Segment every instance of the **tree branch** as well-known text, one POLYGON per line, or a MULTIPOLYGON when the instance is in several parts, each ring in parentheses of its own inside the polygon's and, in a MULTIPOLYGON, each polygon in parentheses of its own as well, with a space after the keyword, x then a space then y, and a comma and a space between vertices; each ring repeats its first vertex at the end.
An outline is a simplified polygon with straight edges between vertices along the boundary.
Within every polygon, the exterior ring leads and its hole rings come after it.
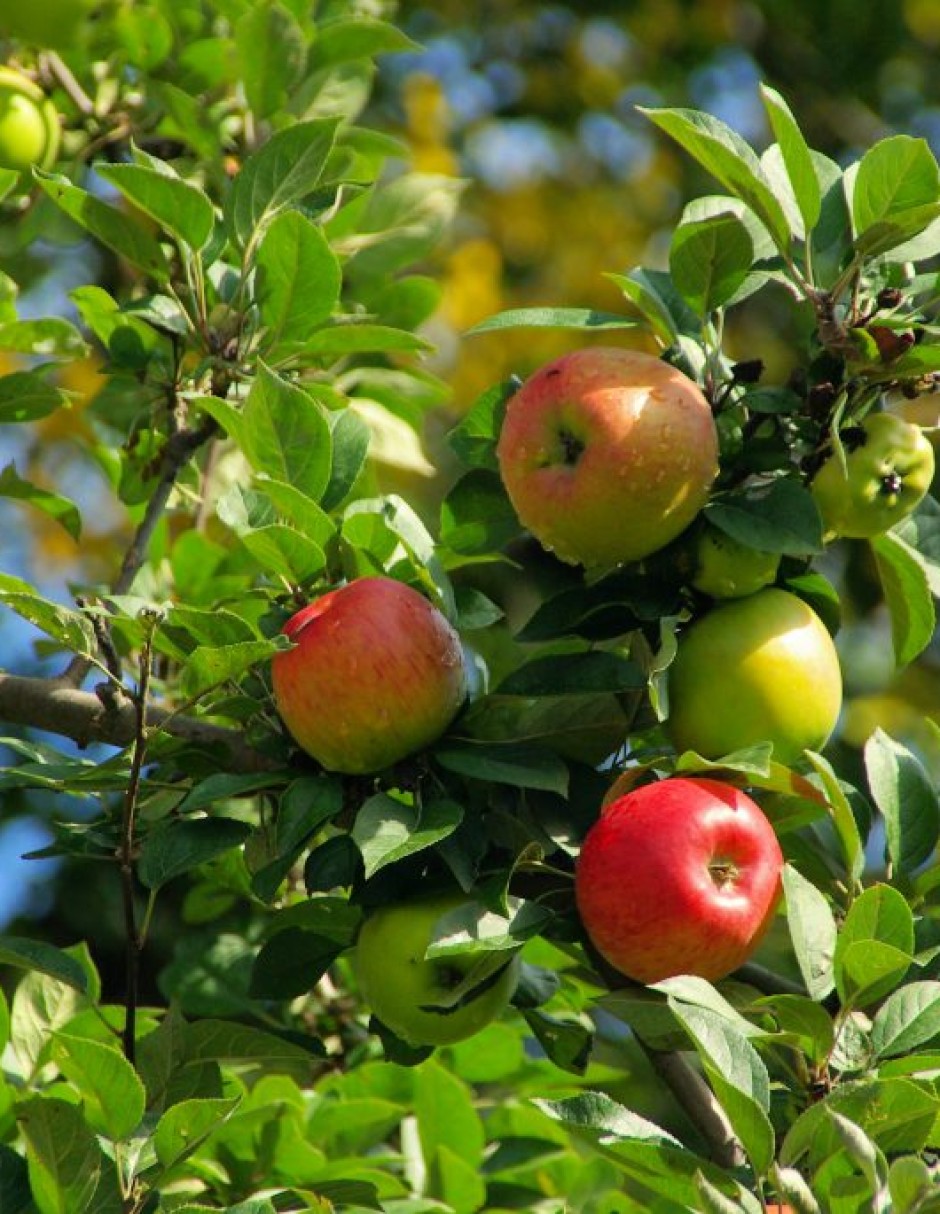
POLYGON ((681 1053, 673 1051, 659 1051, 648 1047, 638 1035, 636 1040, 648 1059, 652 1068, 669 1088, 680 1106, 708 1144, 714 1162, 726 1168, 741 1167, 746 1161, 746 1156, 723 1109, 709 1086, 698 1072, 681 1053))
MULTIPOLYGON (((40 729, 72 739, 81 747, 97 742, 122 748, 132 743, 137 735, 136 707, 132 698, 121 696, 112 704, 92 692, 77 689, 65 680, 12 675, 0 672, 0 720, 40 729)), ((240 772, 274 770, 279 764, 247 746, 241 732, 185 717, 172 716, 168 710, 152 706, 147 713, 147 729, 161 729, 165 721, 168 734, 199 745, 216 748, 222 752, 222 761, 227 771, 240 772)))

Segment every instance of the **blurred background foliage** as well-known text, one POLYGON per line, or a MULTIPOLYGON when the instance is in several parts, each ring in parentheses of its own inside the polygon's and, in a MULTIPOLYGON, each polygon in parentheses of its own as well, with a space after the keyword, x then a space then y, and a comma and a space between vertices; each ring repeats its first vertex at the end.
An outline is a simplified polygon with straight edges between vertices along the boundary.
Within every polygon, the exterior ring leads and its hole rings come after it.
MULTIPOLYGON (((623 273, 635 265, 665 266, 671 229, 689 197, 714 190, 713 184, 635 110, 638 105, 694 106, 721 117, 759 148, 770 140, 756 86, 764 80, 786 95, 812 146, 843 162, 894 130, 925 137, 940 155, 940 4, 935 0, 621 0, 545 4, 526 0, 403 0, 397 5, 361 0, 364 13, 395 19, 419 48, 384 58, 365 121, 406 139, 414 168, 464 181, 462 206, 450 245, 428 272, 443 283, 443 303, 426 327, 435 349, 427 368, 449 387, 444 407, 430 413, 424 447, 390 436, 384 488, 402 492, 431 519, 455 473, 444 436, 481 391, 513 373, 521 375, 585 338, 548 330, 517 330, 466 337, 468 327, 499 310, 519 306, 562 305, 624 311, 623 297, 605 273, 623 273)), ((9 561, 43 587, 106 577, 125 538, 126 519, 107 510, 104 475, 82 454, 81 435, 100 380, 93 360, 67 365, 62 376, 74 405, 37 424, 28 442, 0 433, 0 464, 15 458, 20 473, 94 506, 79 547, 46 516, 0 501, 0 520, 9 561)), ((848 544, 830 571, 846 592, 847 618, 840 640, 849 698, 839 743, 849 770, 856 748, 878 723, 913 746, 940 771, 940 667, 935 643, 912 668, 896 673, 864 546, 848 544)), ((71 285, 88 280, 89 246, 35 201, 33 210, 7 208, 0 219, 0 258, 26 289, 19 309, 24 318, 58 312, 71 285)), ((789 299, 771 288, 731 320, 727 341, 733 358, 762 358, 770 381, 787 378, 801 326, 789 299)), ((41 918, 51 907, 40 865, 27 865, 29 879, 8 882, 0 920, 27 906, 41 918)), ((4 816, 0 852, 17 854, 39 841, 27 803, 4 816)), ((6 668, 23 670, 33 658, 16 624, 5 616, 0 625, 6 668)), ((82 899, 65 895, 69 927, 83 935, 91 929, 81 920, 82 899)), ((143 5, 121 0, 122 20, 143 5)), ((102 907, 90 908, 100 937, 102 907)), ((117 269, 102 264, 102 281, 117 269)))

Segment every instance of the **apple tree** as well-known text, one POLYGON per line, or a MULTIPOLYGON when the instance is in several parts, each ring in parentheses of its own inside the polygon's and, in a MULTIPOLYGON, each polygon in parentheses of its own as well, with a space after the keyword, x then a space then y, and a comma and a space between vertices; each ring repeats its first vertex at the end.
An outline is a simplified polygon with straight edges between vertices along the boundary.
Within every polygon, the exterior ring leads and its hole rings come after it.
POLYGON ((414 488, 426 418, 447 402, 429 336, 439 295, 434 256, 458 211, 460 182, 409 169, 407 149, 370 118, 375 60, 413 45, 371 0, 157 0, 145 7, 105 2, 47 32, 0 5, 9 84, 43 121, 0 126, 2 231, 0 420, 14 456, 0 474, 11 517, 60 531, 85 559, 74 577, 11 557, 0 577, 5 629, 18 620, 33 655, 0 672, 4 797, 47 817, 50 856, 68 864, 79 938, 25 930, 0 936, 0 1209, 5 1214, 268 1214, 305 1211, 623 1213, 940 1211, 940 805, 930 764, 911 740, 875 727, 860 752, 840 742, 840 627, 851 571, 864 568, 898 667, 923 661, 934 643, 940 532, 930 425, 940 374, 935 260, 940 251, 940 168, 924 141, 896 134, 844 166, 809 148, 784 97, 762 89, 772 141, 761 154, 708 114, 660 107, 646 117, 715 179, 715 192, 688 202, 661 267, 610 268, 625 305, 609 313, 558 303, 497 314, 465 337, 480 350, 505 329, 552 330, 579 350, 499 384, 452 416, 439 503, 414 488), (728 335, 759 293, 773 293, 803 335, 784 374, 730 353, 728 335), (67 295, 33 289, 37 244, 69 266, 67 295), (59 476, 41 457, 57 424, 76 453, 59 476), (104 963, 112 939, 121 940, 121 973, 104 963))

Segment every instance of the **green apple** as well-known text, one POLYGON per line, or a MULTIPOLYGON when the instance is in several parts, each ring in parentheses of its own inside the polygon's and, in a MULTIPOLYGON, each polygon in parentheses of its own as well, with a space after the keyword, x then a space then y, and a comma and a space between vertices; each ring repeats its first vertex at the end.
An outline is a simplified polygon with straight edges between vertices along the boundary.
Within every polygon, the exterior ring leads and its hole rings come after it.
POLYGON ((803 600, 780 588, 767 588, 747 597, 721 603, 693 622, 680 634, 676 656, 667 671, 669 711, 664 730, 679 751, 690 750, 711 759, 766 741, 773 743, 775 760, 791 765, 806 748, 819 750, 833 733, 841 708, 842 684, 839 660, 832 638, 819 617, 803 600))
POLYGON ((741 543, 712 525, 706 524, 697 536, 694 552, 694 571, 690 584, 700 592, 716 599, 729 599, 747 596, 772 583, 776 578, 780 560, 779 554, 760 551, 741 543))
POLYGON ((465 699, 467 681, 460 637, 441 612, 411 586, 387 577, 368 577, 355 580, 316 599, 294 615, 282 630, 295 643, 292 649, 274 655, 271 670, 275 702, 286 727, 299 746, 328 770, 350 774, 378 772, 432 743, 444 732, 465 699))
POLYGON ((717 472, 717 433, 710 406, 697 385, 677 369, 652 355, 627 349, 594 347, 570 353, 540 368, 509 401, 496 448, 501 477, 520 520, 542 544, 566 562, 593 567, 610 567, 641 559, 666 546, 684 530, 705 504, 717 472))
POLYGON ((517 954, 451 1008, 446 1003, 480 958, 467 954, 428 959, 425 954, 434 936, 435 925, 445 914, 467 903, 466 894, 442 893, 382 907, 371 914, 361 928, 354 954, 354 966, 363 998, 380 1021, 411 1046, 434 1046, 462 1041, 480 1031, 506 1008, 517 984, 520 964, 517 954))
POLYGON ((0 66, 0 167, 24 173, 33 166, 47 169, 54 161, 59 147, 59 122, 55 107, 35 82, 20 72, 0 66))
POLYGON ((869 538, 883 533, 912 513, 930 488, 935 464, 932 445, 919 426, 890 413, 876 413, 865 418, 855 432, 850 429, 844 436, 844 458, 834 451, 813 478, 810 487, 820 511, 828 537, 869 538))

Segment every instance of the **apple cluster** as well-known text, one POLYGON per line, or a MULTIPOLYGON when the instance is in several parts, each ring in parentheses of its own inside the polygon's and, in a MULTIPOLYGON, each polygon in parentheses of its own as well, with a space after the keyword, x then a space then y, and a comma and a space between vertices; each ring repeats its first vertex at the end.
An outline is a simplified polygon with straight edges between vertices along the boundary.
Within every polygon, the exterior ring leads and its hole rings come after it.
MULTIPOLYGON (((776 761, 790 765, 827 742, 836 725, 843 701, 840 663, 830 632, 810 605, 777 582, 780 555, 751 548, 709 524, 701 514, 718 476, 718 435, 710 405, 697 385, 675 368, 645 353, 597 346, 570 354, 541 367, 509 400, 497 450, 502 481, 521 521, 548 551, 591 572, 647 558, 676 540, 690 552, 688 586, 707 601, 679 631, 676 654, 668 669, 665 732, 677 750, 712 760, 768 742, 776 761)), ((643 785, 608 803, 584 839, 576 869, 576 903, 590 943, 611 967, 637 981, 650 984, 684 972, 718 980, 742 964, 755 950, 772 919, 779 896, 783 860, 773 828, 757 804, 740 789, 716 780, 672 777, 643 785)), ((920 428, 890 414, 874 413, 832 440, 810 483, 828 539, 879 535, 911 512, 927 492, 934 472, 933 450, 920 428)))
MULTIPOLYGON (((650 354, 597 346, 566 355, 540 369, 509 399, 496 450, 502 481, 520 520, 547 550, 595 574, 669 550, 685 552, 690 611, 667 672, 665 734, 676 749, 710 761, 769 742, 776 762, 789 765, 824 745, 835 728, 843 698, 839 660, 831 635, 810 604, 779 583, 779 555, 750 548, 707 522, 703 515, 719 474, 719 440, 712 408, 698 385, 674 367, 650 354)), ((618 784, 585 836, 575 868, 575 903, 590 946, 603 962, 634 981, 649 985, 682 973, 720 980, 751 957, 773 920, 780 896, 783 856, 772 825, 754 799, 727 779, 648 775, 621 795, 618 784)), ((322 595, 292 616, 283 629, 293 646, 272 659, 272 685, 280 716, 298 746, 329 772, 374 777, 433 744, 459 713, 467 688, 463 648, 454 626, 422 594, 392 577, 362 577, 322 595)), ((384 906, 366 917, 353 958, 360 988, 376 1019, 413 1048, 453 1043, 478 1031, 510 1002, 519 974, 518 956, 480 975, 474 955, 427 956, 444 920, 473 898, 448 890, 384 906)), ((910 512, 926 493, 933 471, 933 450, 917 426, 878 412, 830 440, 810 483, 828 537, 877 535, 910 512)))

